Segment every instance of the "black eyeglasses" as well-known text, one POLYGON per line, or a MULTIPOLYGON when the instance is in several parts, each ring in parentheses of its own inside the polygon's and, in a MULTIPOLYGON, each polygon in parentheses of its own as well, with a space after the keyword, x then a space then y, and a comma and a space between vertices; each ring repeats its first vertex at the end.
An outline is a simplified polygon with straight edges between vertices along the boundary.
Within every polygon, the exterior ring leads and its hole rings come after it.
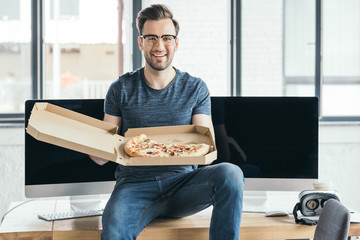
POLYGON ((164 44, 164 45, 168 46, 172 46, 174 44, 177 37, 174 35, 164 35, 160 36, 151 34, 147 35, 145 35, 139 36, 143 39, 145 44, 151 46, 155 45, 157 42, 159 38, 161 38, 164 44))

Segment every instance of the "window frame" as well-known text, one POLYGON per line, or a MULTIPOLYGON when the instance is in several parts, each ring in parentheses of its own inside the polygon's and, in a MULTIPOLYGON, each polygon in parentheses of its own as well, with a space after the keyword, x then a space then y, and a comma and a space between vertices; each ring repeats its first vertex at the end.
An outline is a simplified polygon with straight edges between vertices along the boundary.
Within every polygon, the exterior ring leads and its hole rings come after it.
MULTIPOLYGON (((44 0, 31 0, 31 23, 32 27, 31 36, 31 99, 43 99, 43 60, 44 56, 43 49, 43 26, 44 0)), ((242 44, 241 40, 242 34, 241 28, 242 4, 242 0, 230 0, 231 13, 229 17, 230 19, 230 76, 231 96, 241 96, 241 50, 242 44)), ((316 15, 315 17, 316 21, 315 50, 315 91, 314 96, 318 97, 320 106, 322 101, 322 87, 323 83, 322 68, 322 30, 322 12, 323 0, 315 0, 316 15)), ((142 9, 142 0, 132 0, 132 24, 133 28, 132 37, 133 70, 142 66, 142 54, 137 45, 138 32, 135 25, 137 13, 142 9)), ((0 123, 24 123, 24 113, 0 113, 0 123)), ((360 121, 360 116, 322 116, 320 107, 320 121, 339 122, 360 121)), ((295 77, 289 81, 296 81, 295 77)), ((356 78, 356 82, 360 81, 356 78)))

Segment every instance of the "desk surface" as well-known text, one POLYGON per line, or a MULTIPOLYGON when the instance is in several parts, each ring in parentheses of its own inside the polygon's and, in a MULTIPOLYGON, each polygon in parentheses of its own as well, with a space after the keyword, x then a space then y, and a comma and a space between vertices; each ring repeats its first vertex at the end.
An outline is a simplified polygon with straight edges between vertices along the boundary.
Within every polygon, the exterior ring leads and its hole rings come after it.
MULTIPOLYGON (((9 239, 14 240, 18 239, 57 240, 69 240, 74 239, 99 240, 102 228, 101 221, 101 217, 92 217, 48 222, 37 218, 37 213, 67 211, 69 208, 69 200, 36 200, 38 201, 29 202, 15 209, 6 216, 0 228, 0 239, 5 240, 9 239)), ((240 234, 240 240, 244 239, 248 240, 269 239, 296 239, 313 238, 315 226, 308 226, 295 224, 292 216, 281 217, 265 218, 263 213, 243 213, 240 234)), ((198 214, 189 217, 178 219, 156 219, 149 224, 138 237, 139 240, 177 240, 188 239, 207 240, 211 212, 206 210, 198 214)), ((349 236, 360 236, 360 224, 351 224, 349 236)))

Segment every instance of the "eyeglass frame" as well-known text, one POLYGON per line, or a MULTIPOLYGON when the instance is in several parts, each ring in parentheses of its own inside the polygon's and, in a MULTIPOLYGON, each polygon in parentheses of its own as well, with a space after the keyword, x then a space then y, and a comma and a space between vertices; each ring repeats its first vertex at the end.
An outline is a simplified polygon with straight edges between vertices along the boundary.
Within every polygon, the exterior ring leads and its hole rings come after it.
MULTIPOLYGON (((149 34, 145 35, 141 35, 140 38, 141 38, 145 40, 146 40, 147 37, 156 37, 156 41, 153 43, 149 45, 155 45, 158 41, 160 37, 162 39, 164 44, 165 44, 164 39, 162 38, 167 37, 173 37, 173 41, 171 45, 166 45, 168 46, 172 46, 176 41, 177 37, 178 36, 169 34, 165 34, 161 36, 160 36, 153 34, 149 34)), ((147 43, 149 44, 149 42, 147 43)))

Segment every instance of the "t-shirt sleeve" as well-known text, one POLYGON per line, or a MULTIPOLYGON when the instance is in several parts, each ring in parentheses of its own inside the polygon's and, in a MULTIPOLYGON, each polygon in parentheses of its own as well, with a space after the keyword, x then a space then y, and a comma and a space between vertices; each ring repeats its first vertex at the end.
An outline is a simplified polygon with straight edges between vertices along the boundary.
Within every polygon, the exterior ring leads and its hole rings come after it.
POLYGON ((116 93, 116 82, 115 82, 111 84, 105 98, 104 103, 104 111, 105 113, 110 115, 122 117, 122 114, 120 108, 116 107, 119 106, 119 101, 117 98, 118 94, 114 94, 116 93))
POLYGON ((198 86, 198 90, 197 103, 193 110, 193 115, 198 114, 205 114, 211 116, 211 108, 210 93, 204 81, 201 80, 198 86))

